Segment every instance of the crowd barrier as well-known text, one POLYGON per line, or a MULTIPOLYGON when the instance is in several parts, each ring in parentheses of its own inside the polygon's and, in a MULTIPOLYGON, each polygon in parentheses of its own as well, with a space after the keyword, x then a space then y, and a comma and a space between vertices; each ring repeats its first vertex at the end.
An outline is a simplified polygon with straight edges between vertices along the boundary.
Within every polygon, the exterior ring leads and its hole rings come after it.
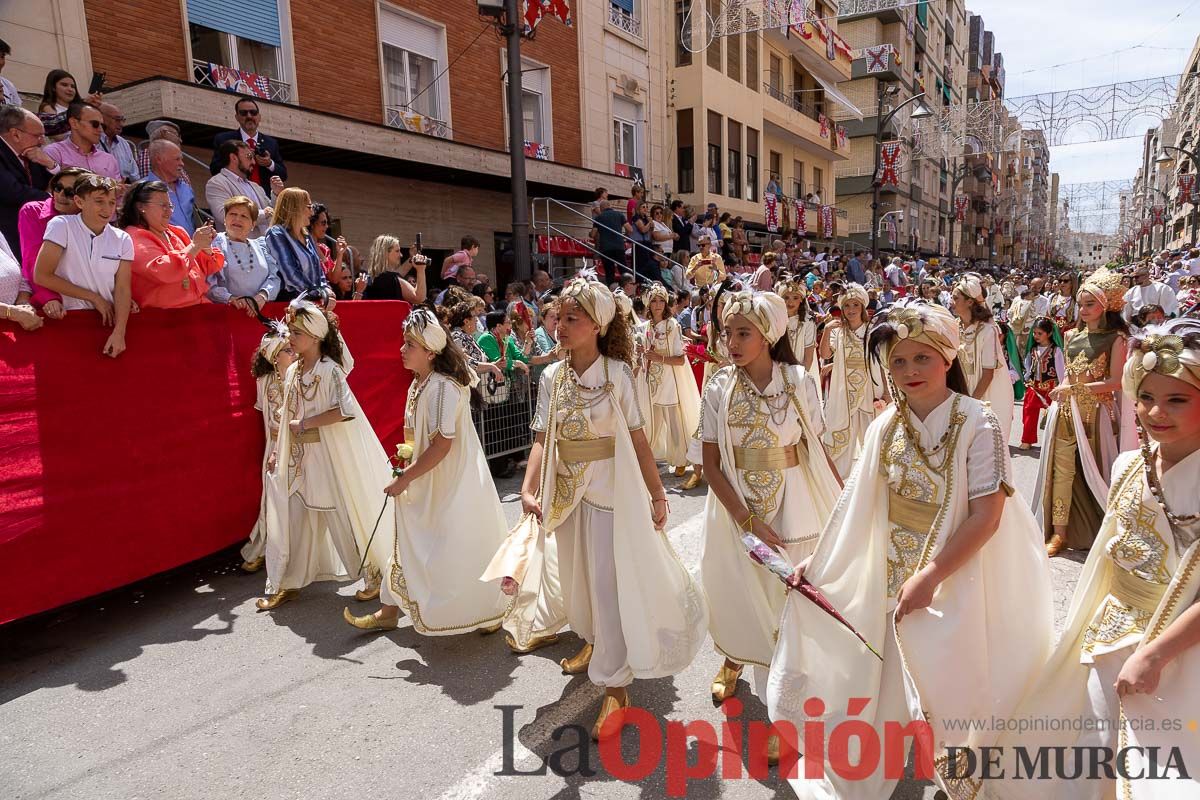
MULTIPOLYGON (((265 440, 249 362, 264 329, 257 321, 225 306, 208 305, 178 310, 147 310, 130 318, 126 352, 115 360, 100 355, 107 333, 94 312, 74 312, 31 333, 10 325, 0 329, 0 624, 113 589, 211 554, 246 538, 256 520, 261 490, 261 462, 265 440)), ((390 451, 403 437, 404 406, 411 377, 401 363, 402 323, 410 307, 404 302, 361 301, 337 305, 344 337, 356 363, 348 381, 380 439, 390 451)), ((282 316, 283 305, 271 304, 264 311, 269 316, 282 316)))

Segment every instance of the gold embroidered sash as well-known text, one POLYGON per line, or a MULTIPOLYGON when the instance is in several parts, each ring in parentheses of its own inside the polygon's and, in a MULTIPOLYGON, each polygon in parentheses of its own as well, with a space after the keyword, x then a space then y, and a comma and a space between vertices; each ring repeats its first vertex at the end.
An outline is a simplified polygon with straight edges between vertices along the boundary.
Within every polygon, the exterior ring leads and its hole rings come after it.
POLYGON ((569 463, 578 463, 599 461, 615 458, 615 438, 611 436, 585 440, 573 440, 558 438, 556 442, 558 460, 569 463))
POLYGON ((308 429, 294 436, 292 440, 294 443, 307 444, 317 443, 321 440, 319 427, 318 428, 308 429))
POLYGON ((917 533, 929 532, 933 528, 940 507, 939 503, 930 503, 911 498, 907 498, 893 490, 889 490, 889 520, 903 529, 917 533))
POLYGON ((1111 570, 1111 583, 1108 592, 1122 603, 1152 614, 1158 607, 1168 588, 1168 584, 1162 584, 1146 580, 1118 566, 1111 570))
POLYGON ((806 455, 805 445, 802 441, 789 446, 757 448, 749 447, 733 447, 734 462, 736 469, 750 471, 771 471, 787 469, 798 466, 806 455))

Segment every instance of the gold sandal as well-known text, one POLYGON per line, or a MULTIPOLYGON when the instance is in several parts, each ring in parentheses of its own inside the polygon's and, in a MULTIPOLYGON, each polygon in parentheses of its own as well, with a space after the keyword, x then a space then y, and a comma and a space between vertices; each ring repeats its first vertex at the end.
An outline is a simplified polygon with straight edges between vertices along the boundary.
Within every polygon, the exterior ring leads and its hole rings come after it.
POLYGON ((399 615, 394 619, 387 621, 381 620, 373 614, 361 616, 356 616, 351 613, 348 608, 344 608, 343 617, 346 622, 353 626, 362 630, 368 630, 389 631, 397 629, 399 619, 399 615))
POLYGON ((295 589, 279 591, 267 597, 256 600, 256 606, 260 611, 272 610, 285 603, 293 599, 299 594, 299 590, 295 589))
POLYGON ((630 702, 627 690, 623 702, 611 695, 605 695, 602 703, 600 712, 590 734, 593 741, 598 741, 603 737, 619 735, 621 727, 615 726, 610 726, 611 729, 606 729, 605 724, 612 713, 620 709, 630 707, 630 702))
POLYGON ((590 643, 585 643, 582 649, 573 657, 561 659, 559 663, 564 674, 569 675, 575 675, 585 673, 588 669, 593 651, 593 645, 590 643))
POLYGON ((724 662, 713 680, 711 687, 711 692, 714 702, 720 703, 736 694, 738 688, 738 684, 744 665, 740 664, 734 669, 729 668, 724 662))

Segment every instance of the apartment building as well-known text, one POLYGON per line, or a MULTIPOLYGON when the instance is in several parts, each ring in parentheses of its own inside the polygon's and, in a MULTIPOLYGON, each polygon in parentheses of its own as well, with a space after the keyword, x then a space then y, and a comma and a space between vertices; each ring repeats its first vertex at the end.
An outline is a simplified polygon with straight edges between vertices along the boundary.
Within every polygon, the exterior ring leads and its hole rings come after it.
MULTIPOLYGON (((859 114, 837 88, 840 82, 850 79, 852 58, 839 33, 835 6, 821 0, 811 3, 808 21, 788 20, 783 2, 732 6, 742 16, 738 35, 715 36, 706 24, 707 15, 718 20, 731 6, 715 0, 696 0, 695 4, 676 0, 672 28, 674 44, 669 70, 668 128, 674 133, 668 177, 669 194, 701 210, 710 203, 741 217, 756 229, 765 224, 763 195, 769 184, 775 194, 794 200, 810 196, 824 205, 836 204, 833 165, 847 158, 845 148, 839 145, 835 117, 859 114)), ((817 231, 816 214, 810 212, 806 220, 810 234, 817 231)))
POLYGON ((867 116, 860 122, 846 121, 850 134, 849 158, 836 166, 839 203, 848 210, 850 235, 865 247, 870 245, 875 160, 877 137, 889 141, 904 136, 910 140, 903 145, 898 185, 881 186, 879 214, 879 247, 921 252, 927 256, 945 253, 952 212, 952 165, 939 158, 911 157, 911 128, 905 125, 915 104, 901 110, 881 133, 881 120, 906 100, 920 95, 920 105, 933 110, 963 103, 966 85, 967 15, 963 0, 949 0, 943 3, 922 2, 908 6, 891 6, 862 14, 849 14, 841 18, 841 31, 857 55, 852 67, 852 81, 839 87, 867 116))
MULTIPOLYGON (((15 49, 5 73, 28 98, 40 93, 46 68, 68 65, 83 89, 94 71, 106 73, 107 98, 122 106, 130 136, 138 137, 146 120, 165 117, 180 124, 194 184, 203 185, 214 133, 234 127, 233 94, 220 88, 244 73, 262 107, 262 131, 278 138, 289 170, 289 183, 307 188, 315 200, 328 204, 341 233, 362 248, 380 233, 394 233, 406 242, 421 231, 426 249, 436 254, 453 250, 466 232, 482 240, 481 268, 504 279, 513 265, 504 262, 511 238, 510 178, 507 139, 505 44, 472 0, 358 0, 333 7, 310 0, 52 0, 0 8, 0 33, 15 49)), ((616 196, 628 196, 632 181, 628 167, 649 167, 664 138, 648 122, 656 99, 650 54, 665 25, 643 24, 644 0, 614 0, 594 5, 575 3, 573 25, 546 16, 522 48, 523 119, 529 196, 586 201, 602 185, 616 196)))
MULTIPOLYGON (((1190 202, 1180 193, 1179 176, 1187 176, 1193 186, 1199 181, 1193 161, 1183 153, 1176 151, 1164 151, 1164 166, 1168 174, 1165 187, 1170 199, 1167 221, 1167 243, 1170 248, 1188 247, 1200 240, 1200 209, 1197 201, 1190 202)), ((1173 135, 1164 139, 1163 143, 1200 155, 1200 37, 1197 37, 1181 75, 1177 91, 1175 111, 1170 120, 1174 127, 1173 135)), ((1200 200, 1200 189, 1194 189, 1195 194, 1200 200)))

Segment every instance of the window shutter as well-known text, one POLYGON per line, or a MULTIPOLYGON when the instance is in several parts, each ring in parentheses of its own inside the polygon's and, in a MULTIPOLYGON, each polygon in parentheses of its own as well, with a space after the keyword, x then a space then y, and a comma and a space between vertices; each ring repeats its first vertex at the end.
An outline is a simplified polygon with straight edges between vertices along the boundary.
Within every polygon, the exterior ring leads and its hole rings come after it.
POLYGON ((276 0, 186 0, 189 22, 246 39, 277 47, 281 46, 279 12, 276 0))
POLYGON ((379 17, 380 35, 381 41, 392 46, 423 56, 434 61, 440 65, 442 61, 442 32, 440 28, 426 24, 412 17, 381 8, 379 17))
POLYGON ((633 15, 634 11, 634 4, 635 0, 611 0, 611 4, 618 7, 629 15, 633 15))

